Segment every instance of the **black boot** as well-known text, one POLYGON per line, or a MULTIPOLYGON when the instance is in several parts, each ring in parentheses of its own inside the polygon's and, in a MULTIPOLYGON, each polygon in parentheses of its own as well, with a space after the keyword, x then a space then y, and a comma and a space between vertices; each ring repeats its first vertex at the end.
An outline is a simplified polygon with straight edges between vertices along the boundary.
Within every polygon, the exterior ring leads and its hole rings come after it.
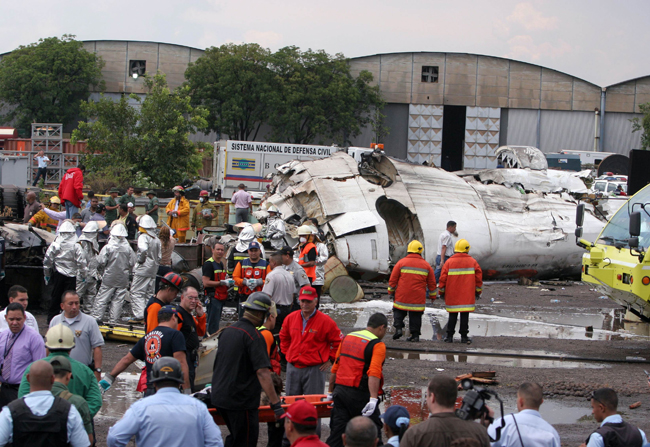
POLYGON ((461 343, 466 344, 470 344, 472 343, 472 339, 467 336, 462 336, 461 339, 461 343))
POLYGON ((402 329, 400 328, 398 328, 392 338, 394 339, 392 340, 396 340, 402 337, 403 333, 402 329))
POLYGON ((419 335, 410 335, 406 340, 406 341, 411 342, 419 342, 419 335))
POLYGON ((449 337, 451 336, 446 335, 443 339, 443 342, 448 343, 453 343, 453 336, 449 337))

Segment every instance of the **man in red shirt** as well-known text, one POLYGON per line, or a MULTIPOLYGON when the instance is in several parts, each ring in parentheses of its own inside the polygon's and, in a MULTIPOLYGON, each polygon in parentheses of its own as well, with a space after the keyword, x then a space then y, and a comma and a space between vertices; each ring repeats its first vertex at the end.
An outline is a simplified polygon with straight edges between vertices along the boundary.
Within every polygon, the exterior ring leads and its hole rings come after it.
POLYGON ((304 400, 298 400, 289 406, 286 413, 283 415, 285 432, 292 447, 300 446, 301 447, 310 447, 314 446, 321 447, 325 447, 328 445, 321 441, 316 433, 318 422, 317 412, 315 406, 311 403, 304 400))
MULTIPOLYGON (((285 318, 280 333, 280 347, 287 359, 286 382, 286 394, 290 396, 298 395, 323 394, 325 387, 325 376, 334 362, 342 337, 342 333, 334 321, 328 316, 316 309, 318 301, 316 290, 310 286, 304 286, 299 293, 300 310, 293 312, 285 318)), ((320 436, 320 422, 315 432, 320 436)))
POLYGON ((58 192, 59 197, 65 206, 66 214, 66 219, 70 219, 74 213, 78 213, 81 206, 81 202, 84 196, 83 191, 83 176, 85 169, 85 165, 78 165, 77 167, 68 169, 59 185, 58 192))

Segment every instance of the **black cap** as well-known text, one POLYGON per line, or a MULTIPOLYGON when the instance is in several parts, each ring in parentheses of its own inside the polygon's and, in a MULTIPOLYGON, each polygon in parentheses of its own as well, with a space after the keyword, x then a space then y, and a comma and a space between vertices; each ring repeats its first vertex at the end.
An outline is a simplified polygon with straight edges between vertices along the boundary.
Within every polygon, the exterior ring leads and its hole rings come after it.
POLYGON ((293 249, 291 247, 287 246, 283 246, 280 250, 279 253, 282 255, 288 255, 292 257, 293 257, 294 253, 293 249))
POLYGON ((100 203, 96 206, 96 212, 99 213, 104 212, 106 208, 104 204, 100 203))

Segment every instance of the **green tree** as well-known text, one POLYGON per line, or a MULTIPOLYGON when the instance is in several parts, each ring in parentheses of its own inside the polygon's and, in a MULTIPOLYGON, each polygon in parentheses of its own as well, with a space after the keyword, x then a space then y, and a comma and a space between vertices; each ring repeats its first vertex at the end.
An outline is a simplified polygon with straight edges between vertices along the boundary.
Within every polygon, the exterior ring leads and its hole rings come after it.
POLYGON ((640 111, 644 116, 631 119, 632 124, 633 132, 642 131, 641 140, 641 149, 646 150, 650 150, 650 103, 639 104, 640 111))
POLYGON ((351 138, 358 135, 365 126, 371 125, 377 118, 374 111, 383 109, 384 104, 378 87, 369 85, 373 79, 370 72, 362 71, 356 79, 351 74, 348 59, 341 54, 331 56, 325 52, 308 50, 303 52, 297 47, 291 46, 281 49, 272 55, 272 65, 275 75, 274 84, 273 111, 268 122, 272 128, 271 138, 275 141, 284 141, 301 144, 331 140, 342 145, 349 144, 351 138))
POLYGON ((16 120, 20 128, 29 129, 31 122, 51 122, 69 124, 79 113, 80 102, 88 99, 91 88, 104 89, 104 83, 101 79, 101 70, 104 64, 101 58, 83 48, 82 42, 75 40, 75 36, 63 34, 62 38, 52 37, 40 40, 27 46, 21 46, 0 60, 0 100, 9 105, 11 110, 0 119, 6 121, 16 120))
POLYGON ((270 51, 256 44, 226 44, 219 47, 208 48, 203 56, 187 68, 185 75, 192 99, 192 105, 205 107, 209 110, 208 123, 209 129, 220 134, 226 134, 233 139, 246 140, 256 138, 263 123, 268 120, 270 109, 269 103, 272 92, 273 75, 269 67, 270 51))
POLYGON ((85 162, 88 169, 114 176, 123 186, 147 178, 160 187, 172 187, 188 176, 197 175, 201 165, 201 157, 195 144, 189 138, 190 134, 207 129, 207 110, 201 107, 194 107, 190 104, 189 87, 183 85, 172 92, 167 85, 165 75, 158 74, 145 80, 148 93, 144 100, 135 94, 130 96, 132 104, 126 96, 115 102, 103 97, 97 102, 85 102, 82 107, 88 121, 80 122, 72 137, 73 142, 86 139, 88 146, 86 150, 85 162))

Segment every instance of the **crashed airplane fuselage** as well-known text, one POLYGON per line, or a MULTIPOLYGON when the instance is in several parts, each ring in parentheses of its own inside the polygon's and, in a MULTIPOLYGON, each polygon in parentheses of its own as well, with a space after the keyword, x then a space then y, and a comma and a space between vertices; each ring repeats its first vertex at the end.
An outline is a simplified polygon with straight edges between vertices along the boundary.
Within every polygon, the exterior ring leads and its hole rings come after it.
MULTIPOLYGON (((481 264, 485 278, 550 277, 579 275, 582 252, 575 244, 573 234, 575 227, 576 201, 567 193, 550 191, 562 190, 562 181, 544 181, 540 172, 517 169, 502 169, 459 175, 436 168, 407 163, 376 154, 359 165, 347 154, 340 152, 327 159, 312 161, 294 161, 278 168, 267 202, 275 204, 287 221, 308 217, 316 217, 327 235, 329 246, 350 271, 386 274, 397 261, 406 255, 407 244, 414 239, 421 240, 425 247, 424 256, 429 263, 434 264, 439 236, 450 220, 457 221, 459 236, 468 240, 471 245, 471 253, 481 264), (512 186, 502 179, 525 177, 527 171, 547 192, 525 192, 518 182, 512 186), (490 179, 480 179, 479 173, 485 173, 490 179), (504 184, 494 183, 497 176, 504 184)), ((584 226, 585 237, 595 239, 604 223, 587 214, 584 226)))

